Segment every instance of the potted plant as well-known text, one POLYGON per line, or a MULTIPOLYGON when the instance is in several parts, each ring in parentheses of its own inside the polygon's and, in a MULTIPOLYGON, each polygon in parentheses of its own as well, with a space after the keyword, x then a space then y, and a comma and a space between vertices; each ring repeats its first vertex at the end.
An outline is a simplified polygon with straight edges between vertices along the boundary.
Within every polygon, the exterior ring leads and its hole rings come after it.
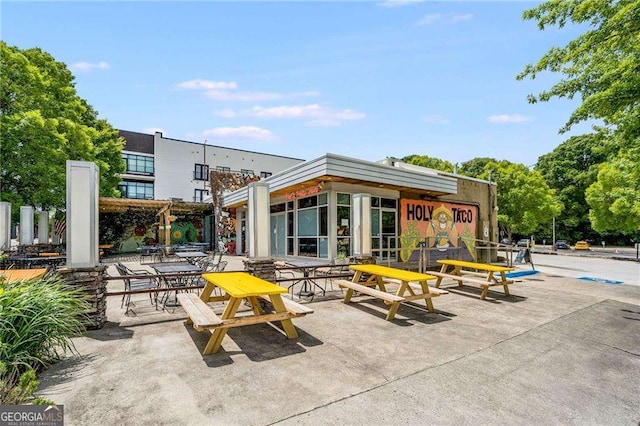
POLYGON ((339 251, 334 259, 334 264, 339 265, 344 265, 349 263, 348 258, 346 252, 342 251, 339 251))

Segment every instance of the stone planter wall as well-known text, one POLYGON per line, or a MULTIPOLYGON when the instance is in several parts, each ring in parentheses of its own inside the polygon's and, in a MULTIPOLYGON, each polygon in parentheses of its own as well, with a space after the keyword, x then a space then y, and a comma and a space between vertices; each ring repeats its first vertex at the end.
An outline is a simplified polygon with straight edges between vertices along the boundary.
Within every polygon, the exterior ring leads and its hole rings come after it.
POLYGON ((106 285, 107 281, 104 278, 107 265, 100 265, 92 268, 79 268, 75 269, 63 268, 56 270, 71 287, 80 289, 86 295, 86 299, 90 305, 89 309, 86 313, 85 327, 88 329, 99 329, 103 327, 106 321, 106 285))
POLYGON ((276 279, 275 264, 273 259, 267 258, 269 259, 251 259, 244 261, 245 269, 248 273, 264 280, 275 283, 276 279))

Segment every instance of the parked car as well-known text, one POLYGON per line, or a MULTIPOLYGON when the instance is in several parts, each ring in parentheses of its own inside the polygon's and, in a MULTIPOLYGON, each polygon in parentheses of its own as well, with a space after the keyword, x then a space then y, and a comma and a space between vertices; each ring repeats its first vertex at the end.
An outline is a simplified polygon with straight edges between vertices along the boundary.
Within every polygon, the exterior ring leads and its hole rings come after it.
POLYGON ((557 240, 555 244, 555 248, 558 249, 564 249, 568 250, 570 249, 570 245, 568 244, 566 240, 557 240))
POLYGON ((507 245, 511 245, 511 240, 508 238, 502 238, 504 239, 500 240, 500 244, 507 245))
POLYGON ((590 246, 589 245, 586 241, 582 240, 581 241, 577 241, 574 247, 574 250, 590 250, 590 246))
POLYGON ((530 243, 529 239, 521 239, 516 243, 517 247, 527 247, 531 244, 530 243))

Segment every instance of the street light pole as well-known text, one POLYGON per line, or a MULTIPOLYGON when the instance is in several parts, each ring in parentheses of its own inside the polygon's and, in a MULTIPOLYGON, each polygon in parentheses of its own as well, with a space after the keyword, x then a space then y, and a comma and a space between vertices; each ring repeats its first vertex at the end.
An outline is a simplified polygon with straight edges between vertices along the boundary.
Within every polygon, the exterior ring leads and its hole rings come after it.
POLYGON ((556 246, 555 241, 556 243, 555 226, 555 215, 553 218, 553 224, 552 237, 553 251, 555 251, 556 250, 556 246))

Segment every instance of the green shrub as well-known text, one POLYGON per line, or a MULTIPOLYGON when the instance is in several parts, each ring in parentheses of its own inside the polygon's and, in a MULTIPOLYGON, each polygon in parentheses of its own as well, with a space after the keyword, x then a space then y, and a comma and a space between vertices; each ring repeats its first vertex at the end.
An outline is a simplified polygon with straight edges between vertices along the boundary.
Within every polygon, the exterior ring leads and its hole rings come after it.
POLYGON ((0 367, 0 401, 18 396, 30 396, 38 385, 34 374, 58 360, 67 352, 76 352, 71 337, 78 336, 83 331, 82 316, 87 309, 87 304, 83 299, 83 295, 77 291, 68 289, 63 280, 55 277, 34 279, 15 283, 0 283, 0 367))

